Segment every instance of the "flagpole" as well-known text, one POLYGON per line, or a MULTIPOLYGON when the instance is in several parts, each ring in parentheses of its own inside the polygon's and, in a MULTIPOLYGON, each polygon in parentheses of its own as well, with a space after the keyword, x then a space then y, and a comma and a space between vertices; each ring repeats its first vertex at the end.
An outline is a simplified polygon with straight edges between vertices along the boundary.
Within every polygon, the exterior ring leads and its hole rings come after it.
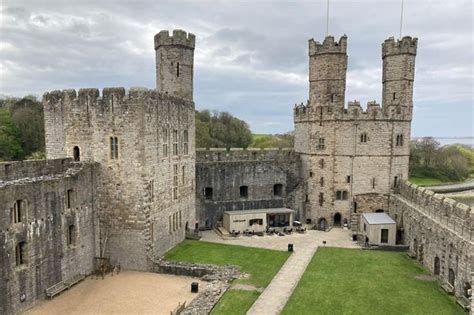
POLYGON ((399 37, 401 40, 402 36, 402 32, 403 18, 404 2, 404 0, 401 0, 401 10, 400 25, 400 32, 399 37))
POLYGON ((329 28, 329 0, 327 0, 327 14, 326 19, 327 17, 326 26, 326 36, 330 35, 329 34, 328 30, 329 28))

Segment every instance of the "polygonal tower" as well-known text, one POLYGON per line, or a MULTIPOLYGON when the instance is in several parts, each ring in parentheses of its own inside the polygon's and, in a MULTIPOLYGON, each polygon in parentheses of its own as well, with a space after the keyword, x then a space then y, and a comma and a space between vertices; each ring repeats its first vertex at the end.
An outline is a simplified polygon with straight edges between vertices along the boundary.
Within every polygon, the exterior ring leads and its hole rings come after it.
POLYGON ((344 106, 346 79, 347 63, 347 36, 343 35, 338 42, 335 43, 334 36, 326 36, 322 44, 312 39, 309 40, 309 78, 310 84, 309 99, 312 107, 321 106, 327 106, 342 109, 344 106))
POLYGON ((411 120, 413 107, 413 87, 415 67, 415 61, 417 49, 417 38, 413 38, 409 36, 405 36, 400 40, 396 40, 392 37, 386 40, 382 45, 383 73, 383 94, 382 103, 385 114, 393 117, 401 114, 403 119, 411 120))
POLYGON ((195 42, 195 35, 186 32, 182 30, 174 30, 171 37, 168 31, 161 31, 155 35, 154 42, 156 54, 156 66, 157 88, 158 91, 174 96, 190 100, 193 100, 193 65, 195 42))

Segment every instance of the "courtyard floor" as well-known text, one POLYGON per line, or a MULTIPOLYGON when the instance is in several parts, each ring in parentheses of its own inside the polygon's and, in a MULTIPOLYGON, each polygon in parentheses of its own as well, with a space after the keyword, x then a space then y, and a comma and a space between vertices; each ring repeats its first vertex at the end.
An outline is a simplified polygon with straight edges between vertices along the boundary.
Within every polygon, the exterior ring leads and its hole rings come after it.
POLYGON ((167 315, 179 304, 184 302, 188 303, 198 295, 190 292, 191 282, 201 282, 195 278, 180 276, 168 275, 144 272, 123 271, 119 274, 112 277, 109 273, 103 280, 89 277, 75 286, 50 300, 46 300, 27 312, 28 315, 81 314, 160 314, 167 315))

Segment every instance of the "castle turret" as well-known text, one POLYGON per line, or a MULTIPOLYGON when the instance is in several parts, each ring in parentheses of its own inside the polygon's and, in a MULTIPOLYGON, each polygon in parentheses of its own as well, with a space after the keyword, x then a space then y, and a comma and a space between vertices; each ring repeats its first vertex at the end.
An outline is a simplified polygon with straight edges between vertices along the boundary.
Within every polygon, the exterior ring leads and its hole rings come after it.
POLYGON ((309 66, 309 73, 310 89, 309 93, 311 106, 325 106, 342 109, 344 107, 347 64, 347 36, 345 35, 340 38, 339 42, 336 43, 333 36, 327 36, 322 44, 312 39, 309 40, 309 55, 310 59, 309 66))
POLYGON ((157 91, 185 99, 193 100, 193 65, 195 42, 195 35, 186 32, 182 30, 174 30, 171 37, 166 29, 155 35, 154 40, 156 55, 156 63, 157 91))
POLYGON ((383 95, 382 102, 385 113, 391 116, 400 114, 406 119, 411 120, 413 105, 413 89, 415 62, 417 47, 417 38, 413 38, 406 36, 397 41, 392 37, 386 40, 382 45, 383 73, 383 95))

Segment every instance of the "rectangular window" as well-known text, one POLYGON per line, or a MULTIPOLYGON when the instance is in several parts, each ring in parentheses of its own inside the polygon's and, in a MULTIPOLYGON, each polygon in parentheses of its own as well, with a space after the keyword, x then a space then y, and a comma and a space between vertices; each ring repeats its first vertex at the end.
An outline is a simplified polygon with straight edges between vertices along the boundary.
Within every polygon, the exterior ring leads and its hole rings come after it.
POLYGON ((351 176, 347 176, 346 178, 346 182, 349 183, 351 183, 351 176))
POLYGON ((184 130, 183 133, 183 154, 186 155, 188 154, 189 150, 189 139, 188 130, 184 130))
POLYGON ((173 130, 173 152, 172 152, 174 156, 178 155, 178 132, 175 128, 175 130, 173 130))
POLYGON ((113 159, 118 159, 118 138, 116 137, 110 137, 110 158, 113 159))
POLYGON ((168 157, 168 144, 169 138, 168 133, 168 129, 164 128, 163 127, 162 133, 162 137, 163 153, 163 157, 168 157))
POLYGON ((249 226, 256 225, 263 225, 263 219, 250 219, 249 222, 249 226))
POLYGON ((372 188, 374 189, 376 185, 376 180, 374 177, 372 180, 372 188))
POLYGON ((313 172, 311 170, 309 173, 309 177, 313 177, 313 172))
POLYGON ((177 230, 176 229, 176 213, 174 213, 173 216, 173 231, 177 230))
POLYGON ((336 194, 336 200, 342 200, 342 192, 341 191, 337 191, 336 194))
POLYGON ((22 222, 23 218, 24 209, 24 204, 25 204, 23 200, 17 200, 14 204, 12 216, 12 219, 13 223, 18 223, 22 222))
POLYGON ((325 139, 323 138, 319 138, 318 140, 318 144, 317 149, 320 150, 324 150, 325 148, 325 139))
POLYGON ((320 186, 323 187, 324 185, 324 177, 321 177, 320 180, 320 186))
POLYGON ((319 205, 322 206, 323 206, 324 202, 324 193, 319 193, 319 205))
POLYGON ((394 176, 394 180, 393 185, 394 187, 398 187, 398 176, 394 176))
POLYGON ((170 214, 169 219, 169 234, 173 233, 172 232, 172 217, 170 214))
POLYGON ((70 225, 68 226, 67 237, 67 246, 70 246, 75 244, 75 227, 74 225, 70 225))
POLYGON ((240 186, 239 190, 240 194, 240 197, 243 198, 248 198, 248 186, 240 186))
POLYGON ((66 205, 67 209, 69 209, 73 207, 73 191, 74 190, 70 189, 68 191, 67 189, 66 196, 66 205))
POLYGON ((204 191, 204 195, 206 200, 212 200, 213 196, 213 188, 209 187, 206 187, 204 191))
POLYGON ((307 193, 305 196, 305 202, 309 202, 309 196, 307 193))
POLYGON ((25 263, 26 253, 26 242, 23 241, 18 243, 15 249, 16 265, 17 266, 23 265, 25 263))
POLYGON ((366 232, 366 223, 364 223, 363 229, 364 227, 364 232, 366 232))
POLYGON ((173 198, 174 200, 178 199, 178 165, 173 165, 173 198))
POLYGON ((367 141, 367 133, 362 133, 360 136, 360 142, 362 143, 366 143, 367 141))
POLYGON ((182 226, 182 212, 180 209, 179 214, 179 228, 183 227, 182 226))
POLYGON ((396 146, 403 146, 404 143, 403 134, 398 134, 396 137, 396 146))
POLYGON ((381 229, 381 243, 388 243, 388 229, 381 229))
POLYGON ((186 167, 184 166, 182 166, 182 184, 184 187, 185 183, 185 177, 186 167))

